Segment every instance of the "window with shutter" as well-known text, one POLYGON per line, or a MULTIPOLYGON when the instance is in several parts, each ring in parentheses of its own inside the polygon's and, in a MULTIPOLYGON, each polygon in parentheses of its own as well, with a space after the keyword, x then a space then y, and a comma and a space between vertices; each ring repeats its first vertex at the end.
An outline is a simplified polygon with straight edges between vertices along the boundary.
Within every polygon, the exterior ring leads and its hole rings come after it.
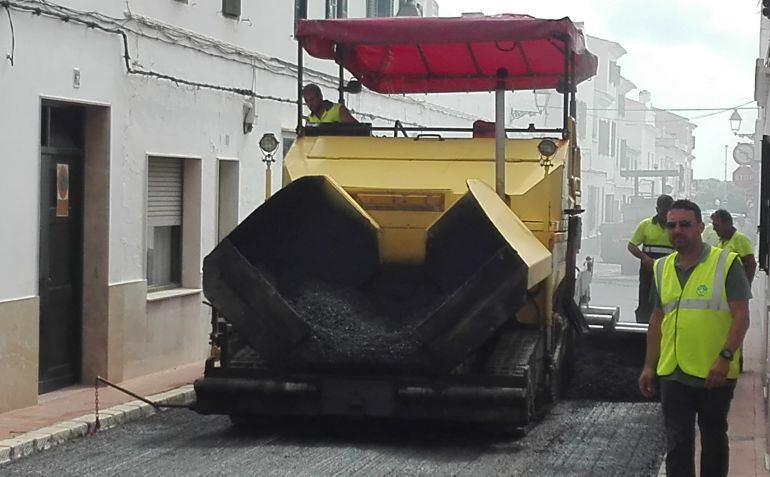
POLYGON ((347 0, 326 0, 326 19, 347 18, 347 0))
POLYGON ((150 158, 148 164, 147 209, 147 280, 149 289, 173 288, 181 284, 181 233, 183 217, 183 181, 184 163, 182 159, 160 158, 150 158))
POLYGON ((599 154, 605 155, 609 155, 609 151, 610 149, 609 144, 610 142, 609 125, 608 121, 600 120, 598 125, 599 135, 599 154))
POLYGON ((624 138, 620 143, 620 165, 621 169, 628 169, 629 167, 628 147, 627 142, 624 138))
POLYGON ((367 0, 367 17, 392 17, 394 14, 394 0, 367 0))
POLYGON ((241 14, 241 0, 222 0, 222 14, 227 17, 234 18, 238 18, 241 14))
POLYGON ((609 155, 616 157, 617 145, 617 126, 616 122, 612 121, 610 123, 610 148, 609 155))

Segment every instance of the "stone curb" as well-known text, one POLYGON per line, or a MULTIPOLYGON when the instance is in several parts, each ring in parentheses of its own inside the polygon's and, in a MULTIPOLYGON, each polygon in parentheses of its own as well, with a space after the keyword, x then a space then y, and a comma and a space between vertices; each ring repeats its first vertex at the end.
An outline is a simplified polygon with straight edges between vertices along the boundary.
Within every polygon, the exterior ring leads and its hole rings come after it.
MULTIPOLYGON (((0 440, 0 466, 13 460, 52 448, 74 439, 87 435, 95 428, 95 415, 91 413, 20 435, 10 439, 0 440)), ((100 430, 105 430, 154 414, 155 410, 152 406, 139 400, 135 400, 99 411, 100 425, 100 430)), ((195 401, 194 385, 190 384, 168 391, 150 396, 146 398, 158 404, 172 404, 189 405, 195 401)))

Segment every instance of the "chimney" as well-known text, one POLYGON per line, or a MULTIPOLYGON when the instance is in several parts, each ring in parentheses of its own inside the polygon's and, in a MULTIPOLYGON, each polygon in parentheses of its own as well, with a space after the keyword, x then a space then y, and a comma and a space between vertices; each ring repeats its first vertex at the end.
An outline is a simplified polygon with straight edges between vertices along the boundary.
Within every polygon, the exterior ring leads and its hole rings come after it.
POLYGON ((639 93, 639 102, 645 105, 646 106, 650 106, 651 100, 651 95, 650 91, 646 90, 641 90, 639 93))

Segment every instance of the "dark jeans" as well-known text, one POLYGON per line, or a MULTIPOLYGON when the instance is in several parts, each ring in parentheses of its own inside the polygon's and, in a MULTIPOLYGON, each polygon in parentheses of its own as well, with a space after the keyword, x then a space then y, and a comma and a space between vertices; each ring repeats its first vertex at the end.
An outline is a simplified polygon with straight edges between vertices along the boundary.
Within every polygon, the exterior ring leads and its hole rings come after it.
MULTIPOLYGON (((638 299, 638 306, 635 312, 637 323, 649 323, 650 316, 655 306, 654 295, 651 295, 654 284, 653 271, 643 268, 640 262, 639 276, 638 299)), ((646 253, 652 258, 657 259, 666 256, 665 254, 646 253)))
POLYGON ((652 299, 650 298, 651 288, 654 284, 652 271, 644 268, 640 265, 639 276, 638 299, 638 305, 635 311, 637 323, 649 323, 649 319, 653 309, 652 299))
POLYGON ((729 458, 729 449, 727 433, 727 417, 733 395, 734 384, 712 389, 699 388, 673 381, 660 380, 660 387, 667 442, 666 471, 667 477, 695 477, 694 451, 695 423, 696 414, 701 436, 701 477, 724 477, 728 476, 729 458))

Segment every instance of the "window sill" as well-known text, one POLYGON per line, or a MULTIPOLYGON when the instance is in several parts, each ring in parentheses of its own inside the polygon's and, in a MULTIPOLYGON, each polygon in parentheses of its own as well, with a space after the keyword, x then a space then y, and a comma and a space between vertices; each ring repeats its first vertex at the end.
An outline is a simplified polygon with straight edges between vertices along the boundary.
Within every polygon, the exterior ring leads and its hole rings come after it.
POLYGON ((172 289, 150 292, 147 293, 147 302, 154 302, 174 298, 195 295, 200 294, 202 290, 201 289, 181 288, 176 288, 172 289))

